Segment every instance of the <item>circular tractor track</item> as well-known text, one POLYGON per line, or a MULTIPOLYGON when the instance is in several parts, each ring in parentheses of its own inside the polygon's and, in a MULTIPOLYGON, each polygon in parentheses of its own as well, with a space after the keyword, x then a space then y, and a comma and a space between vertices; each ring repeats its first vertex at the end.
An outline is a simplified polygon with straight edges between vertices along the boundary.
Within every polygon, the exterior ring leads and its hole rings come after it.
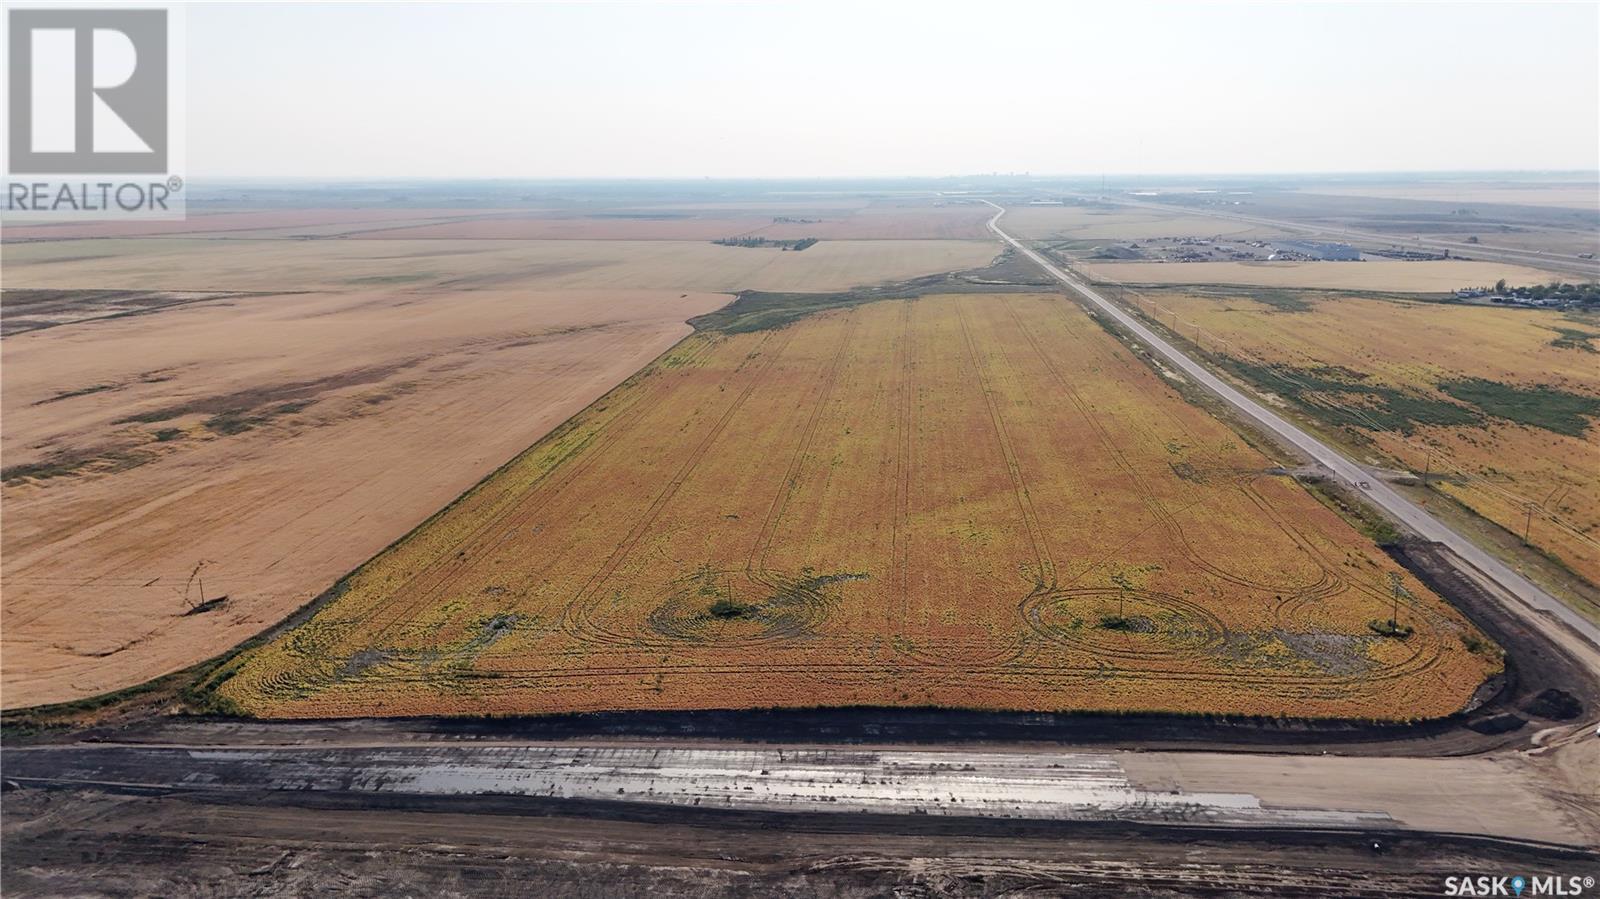
POLYGON ((612 642, 630 645, 655 645, 694 644, 723 647, 773 644, 810 638, 821 631, 833 602, 822 590, 806 586, 804 580, 770 572, 755 573, 737 569, 715 573, 718 581, 738 587, 729 598, 747 610, 737 616, 719 617, 709 610, 716 597, 702 593, 703 576, 695 575, 672 583, 667 597, 646 616, 644 631, 633 634, 600 633, 612 642))
POLYGON ((1123 591, 1113 588, 1079 588, 1047 592, 1025 598, 1019 608, 1028 627, 1048 641, 1080 648, 1098 658, 1131 661, 1191 658, 1217 650, 1224 644, 1228 631, 1220 619, 1198 603, 1163 593, 1143 590, 1123 591), (1102 627, 1101 617, 1122 614, 1133 623, 1133 629, 1125 630, 1102 627))

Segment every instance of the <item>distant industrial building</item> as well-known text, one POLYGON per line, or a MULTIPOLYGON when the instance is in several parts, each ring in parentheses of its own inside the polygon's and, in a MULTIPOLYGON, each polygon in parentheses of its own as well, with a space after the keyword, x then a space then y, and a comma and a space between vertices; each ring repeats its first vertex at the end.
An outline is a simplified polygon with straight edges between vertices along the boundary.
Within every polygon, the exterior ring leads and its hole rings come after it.
POLYGON ((1275 252, 1270 258, 1277 259, 1304 259, 1324 261, 1358 261, 1362 258, 1360 251, 1346 244, 1298 240, 1282 240, 1271 242, 1275 252))

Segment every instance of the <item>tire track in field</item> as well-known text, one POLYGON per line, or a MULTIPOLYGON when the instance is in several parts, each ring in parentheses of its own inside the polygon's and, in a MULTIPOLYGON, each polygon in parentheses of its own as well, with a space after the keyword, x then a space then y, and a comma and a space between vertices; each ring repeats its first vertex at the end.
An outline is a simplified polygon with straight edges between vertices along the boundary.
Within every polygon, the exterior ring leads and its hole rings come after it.
POLYGON ((895 507, 891 516, 892 528, 891 566, 900 601, 899 627, 893 632, 901 632, 910 619, 909 558, 910 524, 910 490, 913 474, 916 389, 914 355, 913 301, 904 301, 901 310, 902 340, 899 348, 901 377, 898 395, 896 477, 895 507))
MULTIPOLYGON (((393 628, 411 619, 424 605, 452 586, 485 557, 503 547, 510 538, 522 532, 528 521, 612 450, 617 441, 598 441, 607 432, 629 429, 649 408, 643 402, 650 392, 630 389, 624 408, 565 455, 563 460, 522 488, 497 511, 476 524, 388 594, 388 598, 364 619, 369 623, 385 618, 366 643, 377 647, 393 628)), ((697 346, 687 359, 696 359, 711 346, 709 340, 697 346)))
MULTIPOLYGON (((859 317, 854 309, 844 312, 844 330, 820 377, 812 380, 812 388, 797 409, 807 413, 792 454, 747 557, 743 574, 751 583, 776 595, 786 591, 807 609, 798 630, 807 632, 819 625, 825 617, 826 599, 819 590, 799 587, 769 569, 766 564, 788 504, 798 489, 800 475, 811 452, 826 407, 859 327, 859 317)), ((602 629, 590 622, 591 629, 608 636, 609 642, 653 649, 669 649, 683 645, 684 639, 642 631, 635 634, 620 633, 613 629, 602 629)), ((732 638, 709 638, 703 648, 714 652, 782 642, 794 638, 795 633, 769 631, 732 638)))
MULTIPOLYGON (((783 654, 787 660, 770 659, 759 664, 722 658, 672 663, 627 664, 635 645, 561 650, 535 660, 507 645, 486 652, 480 661, 542 662, 542 667, 474 671, 463 676, 493 695, 529 697, 541 693, 547 686, 562 691, 592 690, 597 680, 614 679, 619 683, 663 674, 689 678, 712 676, 775 674, 804 679, 810 683, 858 684, 926 672, 940 678, 940 684, 959 683, 992 688, 1008 684, 1019 675, 1036 678, 1042 683, 1086 684, 1105 674, 1100 665, 993 664, 982 661, 963 661, 964 670, 948 666, 975 648, 970 642, 937 637, 922 641, 922 649, 943 659, 902 658, 905 662, 817 661, 812 655, 796 661, 794 654, 783 654), (549 661, 577 660, 576 668, 553 668, 549 661), (593 662, 614 659, 621 664, 591 666, 593 662)), ((1200 683, 1212 686, 1258 691, 1300 689, 1328 699, 1350 698, 1350 687, 1369 693, 1375 683, 1392 681, 1436 667, 1438 658, 1418 660, 1422 648, 1413 642, 1411 655, 1384 673, 1345 677, 1310 676, 1296 673, 1242 672, 1229 669, 1205 671, 1161 667, 1139 670, 1117 669, 1117 677, 1135 677, 1161 683, 1200 683)), ((363 686, 376 692, 388 691, 391 685, 432 683, 426 672, 395 672, 391 670, 363 686)), ((909 416, 915 395, 908 382, 901 394, 903 409, 909 416)), ((775 361, 768 357, 745 390, 748 394, 775 361)), ((779 525, 771 508, 768 514, 773 523, 764 544, 769 549, 779 525)), ((832 646, 824 652, 847 658, 857 650, 832 646)), ((598 454, 609 445, 584 446, 585 461, 592 464, 588 448, 598 454)), ((909 456, 904 456, 896 470, 909 478, 909 456)), ((960 322, 971 352, 973 340, 964 316, 960 322)), ((909 343, 902 361, 909 374, 912 359, 909 343)), ((806 454, 802 446, 790 466, 800 466, 806 454)), ((1034 334, 1022 329, 1037 353, 1041 351, 1034 334)), ((1258 499, 1266 514, 1279 518, 1262 497, 1258 499)), ((787 494, 779 494, 783 504, 776 507, 779 518, 788 501, 787 494)), ((908 426, 902 430, 902 440, 912 441, 913 433, 908 426)), ((548 473, 523 492, 546 483, 548 473)), ((1170 516, 1151 526, 1171 525, 1170 516)), ((981 381, 986 374, 974 357, 981 381)), ((1062 377, 1040 353, 1059 381, 1062 377)), ((985 399, 994 407, 985 382, 985 399)), ((909 338, 910 313, 904 315, 909 338)), ((607 426, 616 428, 620 414, 607 426)), ((1009 311, 1021 326, 1007 300, 1009 311)), ((808 423, 808 433, 816 428, 808 423)), ((897 489, 896 502, 902 501, 897 489)), ((1417 636, 1423 636, 1424 624, 1417 636)), ((909 479, 904 488, 909 493, 909 479)))
MULTIPOLYGON (((812 388, 797 409, 808 412, 791 457, 747 557, 743 573, 750 582, 775 594, 786 591, 798 598, 811 614, 804 615, 800 630, 814 629, 825 617, 826 599, 819 590, 801 588, 768 569, 766 563, 788 504, 798 488, 799 476, 809 455, 828 400, 832 394, 859 326, 859 317, 853 309, 844 313, 844 332, 819 379, 812 379, 812 388)), ((606 635, 608 643, 652 649, 669 649, 683 646, 685 639, 642 630, 636 633, 622 633, 615 629, 601 627, 589 621, 593 633, 606 635)), ((712 651, 723 651, 782 642, 794 638, 790 633, 763 632, 730 639, 708 638, 701 648, 712 651)))
POLYGON ((820 386, 814 393, 810 412, 783 478, 773 499, 746 564, 746 573, 755 581, 772 586, 769 582, 771 575, 766 564, 784 513, 798 487, 799 475, 810 452, 826 405, 833 392, 847 352, 855 337, 860 322, 855 310, 847 310, 844 334, 838 339, 838 346, 824 372, 820 386))
MULTIPOLYGON (((1102 664, 1017 662, 1000 665, 978 662, 957 667, 926 660, 911 660, 904 664, 884 665, 853 661, 823 661, 811 653, 785 660, 771 659, 758 663, 739 660, 596 664, 592 653, 561 654, 581 663, 576 667, 499 668, 462 672, 459 676, 506 695, 524 690, 536 693, 562 681, 573 681, 576 688, 591 688, 598 678, 627 678, 636 682, 663 674, 675 677, 795 675, 814 681, 821 674, 841 683, 845 677, 877 682, 886 676, 898 681, 914 675, 937 678, 941 685, 960 682, 977 687, 1006 687, 1016 692, 1015 678, 1025 675, 1031 684, 1073 682, 1104 677, 1108 668, 1102 664)), ((1277 693, 1290 688, 1321 698, 1348 699, 1371 694, 1402 678, 1413 678, 1437 667, 1438 658, 1413 655, 1403 665, 1378 672, 1343 675, 1250 671, 1209 666, 1199 669, 1173 665, 1133 668, 1111 667, 1118 678, 1161 683, 1201 683, 1237 692, 1277 693)), ((361 687, 365 695, 407 685, 437 683, 428 673, 393 671, 361 687)), ((971 645, 961 640, 938 639, 926 641, 931 649, 947 652, 950 659, 971 645)), ((525 652, 494 655, 498 659, 526 658, 525 652)), ((1122 661, 1146 661, 1149 657, 1142 656, 1122 661)), ((626 658, 634 653, 615 650, 626 658)))
MULTIPOLYGON (((1226 571, 1200 557, 1188 542, 1187 537, 1170 514, 1164 514, 1162 520, 1169 524, 1169 532, 1182 548, 1186 557, 1209 572, 1230 582, 1291 595, 1275 604, 1272 616, 1282 624, 1291 624, 1295 613, 1310 603, 1338 595, 1351 588, 1370 595, 1372 591, 1348 585, 1313 541, 1246 482, 1237 486, 1247 499, 1316 566, 1320 575, 1315 582, 1287 587, 1259 584, 1226 571)), ((1406 644, 1412 650, 1404 659, 1387 666, 1379 673, 1368 673, 1344 683, 1369 683, 1417 673, 1433 668, 1442 658, 1437 640, 1429 639, 1406 644)), ((1425 625, 1418 628, 1429 636, 1436 636, 1436 624, 1415 601, 1405 603, 1417 618, 1427 618, 1425 625)), ((1151 494, 1141 475, 1134 478, 1148 502, 1155 502, 1166 513, 1165 506, 1151 494)), ((1318 683, 1334 683, 1334 678, 1323 678, 1318 683)))
MULTIPOLYGON (((320 627, 315 618, 299 627, 289 636, 284 653, 316 663, 333 663, 346 655, 333 649, 346 643, 353 627, 377 625, 375 630, 361 639, 362 648, 383 651, 387 657, 402 661, 417 654, 383 648, 386 638, 454 584, 488 554, 495 551, 576 479, 608 453, 613 441, 592 445, 602 434, 618 428, 626 429, 645 413, 643 390, 630 390, 622 409, 562 457, 559 462, 519 490, 492 515, 487 516, 379 600, 370 612, 358 618, 320 627), (492 539, 480 541, 487 533, 492 539)), ((306 669, 276 671, 265 680, 270 685, 293 691, 322 687, 342 678, 335 670, 306 669)), ((684 357, 690 361, 700 357, 711 345, 704 341, 684 357)), ((508 468, 539 446, 538 442, 508 464, 508 468)), ((626 380, 619 387, 641 383, 637 375, 626 380)), ((475 486, 471 492, 490 486, 487 482, 475 486)))
MULTIPOLYGON (((1018 461, 993 394, 987 372, 978 353, 961 299, 952 299, 968 355, 978 379, 978 389, 983 396, 993 432, 1000 445, 1012 483, 1012 489, 1035 555, 1035 586, 1032 593, 1044 592, 1051 588, 1055 579, 1055 564, 1049 553, 1018 461)), ((897 656, 922 669, 944 672, 961 669, 1000 672, 1023 655, 1024 646, 1021 634, 1013 634, 1011 639, 995 639, 992 645, 974 657, 971 644, 961 646, 969 653, 930 652, 929 648, 939 645, 938 639, 910 638, 896 649, 897 656)), ((909 590, 906 590, 907 609, 905 621, 909 621, 909 590)))
MULTIPOLYGON (((628 641, 628 635, 613 634, 595 628, 590 621, 595 603, 592 596, 604 582, 609 579, 688 478, 727 425, 774 366, 792 340, 794 330, 786 328, 776 332, 781 335, 775 348, 766 354, 762 364, 705 436, 694 448, 675 474, 606 560, 567 604, 561 615, 560 627, 567 635, 581 639, 599 636, 614 640, 628 641)), ((774 341, 769 331, 758 345, 758 351, 774 341)))
POLYGON ((1000 413, 986 368, 979 356, 975 342, 972 336, 964 303, 958 298, 954 303, 969 357, 973 364, 991 421, 992 427, 999 443, 1013 487, 1013 491, 1034 551, 1036 563, 1036 589, 1053 589, 1056 581, 1055 564, 1049 554, 1038 518, 1033 506, 1024 477, 1009 434, 1000 413))
MULTIPOLYGON (((1137 472, 1086 408, 1085 402, 1039 346, 1036 336, 1023 325, 1009 296, 1003 302, 1020 331, 1100 439, 1108 452, 1135 484, 1145 502, 1192 563, 1227 581, 1252 588, 1296 593, 1302 603, 1338 592, 1343 582, 1304 535, 1287 523, 1265 500, 1253 491, 1245 491, 1247 495, 1276 527, 1307 555, 1320 572, 1320 578, 1311 584, 1287 587, 1259 584, 1211 565, 1192 548, 1177 521, 1153 493, 1142 475, 1137 472)), ((1268 683, 1285 686, 1342 684, 1348 686, 1395 679, 1431 669, 1441 661, 1436 640, 1417 641, 1413 651, 1403 660, 1378 672, 1349 678, 1322 677, 1302 679, 1293 675, 1239 674, 1233 676, 1240 682, 1268 683), (1426 654, 1423 642, 1435 651, 1426 654)), ((1426 633, 1433 637, 1434 629, 1430 621, 1426 633)))
MULTIPOLYGON (((1162 523, 1164 529, 1185 558, 1198 568, 1226 582, 1251 589, 1282 592, 1301 589, 1303 585, 1262 583, 1219 567, 1198 553, 1189 541, 1182 525, 1155 493, 1144 476, 1128 459, 1081 395, 1040 346, 1036 335, 1023 325, 1008 296, 1002 302, 1029 344, 1117 466, 1123 470, 1151 514, 1162 523)), ((1054 306, 1069 333, 1076 333, 1066 315, 1066 308, 1058 303, 1054 306)), ((1318 567, 1323 567, 1320 560, 1314 560, 1318 567)))

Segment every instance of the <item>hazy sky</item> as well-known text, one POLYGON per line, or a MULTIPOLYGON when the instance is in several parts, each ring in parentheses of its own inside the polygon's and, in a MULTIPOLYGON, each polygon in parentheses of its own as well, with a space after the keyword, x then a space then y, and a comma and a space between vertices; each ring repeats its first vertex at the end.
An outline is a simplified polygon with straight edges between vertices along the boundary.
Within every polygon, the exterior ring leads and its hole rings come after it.
POLYGON ((774 4, 348 5, 199 5, 188 8, 188 168, 199 175, 411 176, 475 177, 929 175, 987 172, 1079 173, 1262 172, 1600 168, 1600 4, 1003 3, 787 2, 774 4))

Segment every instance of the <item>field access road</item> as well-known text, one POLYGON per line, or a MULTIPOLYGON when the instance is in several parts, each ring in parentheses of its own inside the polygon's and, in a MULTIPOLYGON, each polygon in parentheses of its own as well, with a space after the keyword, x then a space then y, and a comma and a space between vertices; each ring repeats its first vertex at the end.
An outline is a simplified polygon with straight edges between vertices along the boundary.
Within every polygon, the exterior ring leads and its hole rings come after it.
POLYGON ((1436 250, 1447 250, 1452 253, 1467 254, 1464 258, 1501 262, 1558 271, 1590 278, 1600 276, 1600 262, 1583 259, 1574 254, 1563 254, 1418 236, 1407 239, 1395 235, 1336 226, 1314 225, 1235 212, 1101 196, 1079 195, 1085 198, 1125 206, 1150 209, 1173 214, 1200 215, 1271 227, 1317 237, 1373 242, 1388 245, 1409 245, 1436 250))
POLYGON ((1273 435, 1330 471, 1334 476, 1425 539, 1443 544, 1462 560, 1475 567, 1521 603, 1518 614, 1537 627, 1552 619, 1579 635, 1593 647, 1600 647, 1600 628, 1580 614, 1401 495, 1389 485, 1273 411, 1229 385, 1073 275, 1055 265, 1005 231, 998 225, 1006 208, 984 200, 997 211, 987 225, 1000 238, 1092 304, 1189 377, 1273 435))
MULTIPOLYGON (((1554 757, 1372 758, 1034 749, 871 749, 862 747, 689 745, 660 740, 627 744, 536 743, 410 744, 371 746, 44 745, 0 750, 6 777, 17 788, 74 789, 161 795, 205 794, 223 802, 324 801, 378 809, 397 801, 464 797, 516 811, 535 801, 645 805, 656 809, 867 816, 905 816, 1062 822, 1116 822, 1156 828, 1367 833, 1406 831, 1591 848, 1600 843, 1600 818, 1554 757)), ((1588 767, 1600 742, 1590 739, 1553 748, 1574 755, 1568 771, 1588 767)))

